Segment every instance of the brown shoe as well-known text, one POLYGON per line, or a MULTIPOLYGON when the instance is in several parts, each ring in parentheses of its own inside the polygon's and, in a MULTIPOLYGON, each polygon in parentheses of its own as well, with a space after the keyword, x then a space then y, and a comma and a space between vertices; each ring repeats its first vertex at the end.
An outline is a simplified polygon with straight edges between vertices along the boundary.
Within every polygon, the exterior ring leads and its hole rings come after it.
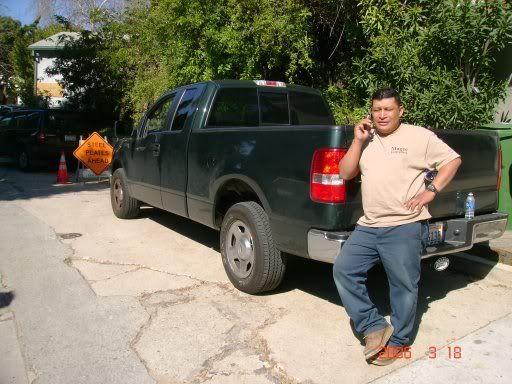
POLYGON ((373 332, 369 334, 364 337, 365 341, 365 345, 364 352, 365 359, 369 359, 381 351, 384 347, 393 333, 394 329, 392 325, 388 325, 388 326, 380 330, 373 332))
POLYGON ((404 353, 404 349, 407 347, 399 346, 386 346, 373 358, 368 361, 371 364, 380 366, 384 366, 388 365, 392 363, 398 359, 404 358, 408 358, 404 353))

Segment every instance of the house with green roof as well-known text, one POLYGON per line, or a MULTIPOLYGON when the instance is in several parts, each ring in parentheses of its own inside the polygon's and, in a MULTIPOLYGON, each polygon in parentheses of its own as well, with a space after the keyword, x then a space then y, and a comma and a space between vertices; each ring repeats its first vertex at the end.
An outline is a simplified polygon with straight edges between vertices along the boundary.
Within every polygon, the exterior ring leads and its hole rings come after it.
POLYGON ((49 107, 60 107, 65 101, 64 90, 59 83, 63 76, 59 75, 48 75, 45 70, 52 66, 55 60, 64 48, 66 42, 72 41, 78 39, 81 35, 77 32, 61 32, 30 45, 28 48, 31 52, 34 59, 34 90, 35 94, 49 97, 49 107))

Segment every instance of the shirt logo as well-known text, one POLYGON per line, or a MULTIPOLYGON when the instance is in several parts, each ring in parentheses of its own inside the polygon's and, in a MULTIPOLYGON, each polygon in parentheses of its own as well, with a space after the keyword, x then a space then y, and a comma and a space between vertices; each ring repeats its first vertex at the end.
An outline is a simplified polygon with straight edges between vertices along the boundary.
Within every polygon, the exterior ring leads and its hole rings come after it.
POLYGON ((408 149, 408 148, 401 147, 397 147, 393 146, 392 148, 391 146, 391 154, 400 154, 407 155, 408 149))

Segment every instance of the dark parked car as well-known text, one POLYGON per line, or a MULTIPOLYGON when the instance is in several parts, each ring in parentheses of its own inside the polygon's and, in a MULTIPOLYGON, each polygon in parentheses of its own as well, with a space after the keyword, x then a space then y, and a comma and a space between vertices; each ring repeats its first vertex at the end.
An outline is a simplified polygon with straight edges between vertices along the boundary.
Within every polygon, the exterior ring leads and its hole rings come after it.
POLYGON ((72 151, 77 148, 80 135, 86 136, 94 130, 92 125, 87 123, 83 115, 77 112, 47 109, 28 109, 10 112, 0 116, 0 155, 7 155, 16 159, 19 167, 23 170, 28 170, 35 167, 58 165, 61 151, 65 152, 67 162, 73 161, 72 151))
POLYGON ((20 110, 28 109, 24 106, 16 105, 6 104, 8 105, 0 105, 0 116, 2 116, 8 113, 20 110))

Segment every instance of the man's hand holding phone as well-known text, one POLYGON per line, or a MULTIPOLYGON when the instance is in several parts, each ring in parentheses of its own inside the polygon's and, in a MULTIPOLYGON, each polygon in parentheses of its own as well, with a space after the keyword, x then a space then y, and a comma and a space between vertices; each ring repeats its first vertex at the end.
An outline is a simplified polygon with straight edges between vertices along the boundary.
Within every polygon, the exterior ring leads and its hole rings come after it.
POLYGON ((354 138, 362 143, 364 143, 370 136, 371 129, 373 128, 373 123, 371 119, 371 115, 369 113, 366 118, 363 119, 356 124, 354 128, 354 138))

